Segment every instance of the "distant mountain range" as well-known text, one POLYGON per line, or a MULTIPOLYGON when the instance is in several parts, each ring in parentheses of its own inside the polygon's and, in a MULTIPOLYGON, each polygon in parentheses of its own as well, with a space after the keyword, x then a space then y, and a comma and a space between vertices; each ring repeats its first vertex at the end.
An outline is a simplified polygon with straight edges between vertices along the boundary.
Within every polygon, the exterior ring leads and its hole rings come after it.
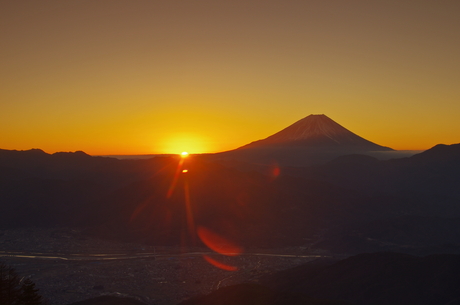
POLYGON ((191 244, 196 232, 186 232, 188 213, 185 204, 187 199, 193 209, 194 224, 220 233, 244 247, 274 247, 297 246, 331 251, 337 253, 355 253, 388 250, 419 254, 460 252, 460 144, 450 145, 438 145, 429 150, 408 158, 380 161, 370 156, 353 154, 339 157, 325 164, 308 167, 291 167, 279 165, 258 167, 244 162, 232 163, 215 160, 212 155, 191 156, 181 165, 189 171, 181 175, 177 168, 181 163, 179 156, 167 156, 141 160, 121 160, 104 157, 92 157, 82 152, 47 154, 40 150, 20 151, 0 150, 0 228, 36 226, 64 226, 86 228, 88 234, 104 237, 158 244, 176 244, 185 239, 184 234, 190 237, 191 244))

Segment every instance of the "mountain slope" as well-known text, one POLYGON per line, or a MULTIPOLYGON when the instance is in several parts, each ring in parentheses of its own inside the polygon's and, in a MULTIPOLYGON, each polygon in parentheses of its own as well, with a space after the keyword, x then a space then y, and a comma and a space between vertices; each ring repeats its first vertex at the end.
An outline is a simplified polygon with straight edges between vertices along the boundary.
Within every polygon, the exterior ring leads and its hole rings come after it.
POLYGON ((238 304, 278 305, 285 304, 323 305, 328 304, 383 305, 391 304, 398 305, 417 304, 421 305, 444 304, 459 304, 460 294, 458 287, 460 267, 460 255, 435 255, 420 257, 403 254, 382 252, 378 253, 357 255, 338 261, 331 259, 325 259, 312 262, 272 274, 260 279, 257 284, 249 283, 224 287, 204 296, 199 296, 180 303, 180 305, 209 304, 217 305, 238 304))
POLYGON ((315 298, 328 298, 347 301, 356 304, 402 304, 458 304, 460 297, 460 292, 458 288, 460 265, 460 255, 433 255, 421 257, 395 253, 374 253, 353 256, 329 265, 322 265, 308 264, 277 273, 269 279, 261 282, 274 290, 279 290, 292 292, 300 292, 315 298))

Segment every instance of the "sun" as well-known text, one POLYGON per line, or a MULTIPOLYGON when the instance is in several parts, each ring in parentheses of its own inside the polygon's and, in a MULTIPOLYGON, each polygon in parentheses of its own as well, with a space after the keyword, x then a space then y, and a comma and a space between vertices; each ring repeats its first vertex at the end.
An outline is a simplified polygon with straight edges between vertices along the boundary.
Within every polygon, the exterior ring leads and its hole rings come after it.
POLYGON ((180 154, 180 156, 184 158, 192 154, 198 154, 207 152, 209 150, 206 144, 207 142, 206 138, 195 134, 187 134, 182 134, 172 135, 169 137, 164 139, 161 144, 159 151, 162 153, 171 154, 180 154))

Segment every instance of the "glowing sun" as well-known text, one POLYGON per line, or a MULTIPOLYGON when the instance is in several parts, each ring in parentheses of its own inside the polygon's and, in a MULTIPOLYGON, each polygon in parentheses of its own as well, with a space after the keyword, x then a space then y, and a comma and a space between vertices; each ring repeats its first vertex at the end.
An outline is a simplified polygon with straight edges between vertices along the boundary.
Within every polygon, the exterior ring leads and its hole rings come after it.
POLYGON ((197 135, 193 134, 182 134, 178 135, 173 135, 164 140, 161 146, 163 147, 159 150, 163 153, 172 154, 177 154, 179 153, 182 158, 189 156, 189 154, 198 154, 206 152, 209 149, 206 145, 206 139, 197 135))

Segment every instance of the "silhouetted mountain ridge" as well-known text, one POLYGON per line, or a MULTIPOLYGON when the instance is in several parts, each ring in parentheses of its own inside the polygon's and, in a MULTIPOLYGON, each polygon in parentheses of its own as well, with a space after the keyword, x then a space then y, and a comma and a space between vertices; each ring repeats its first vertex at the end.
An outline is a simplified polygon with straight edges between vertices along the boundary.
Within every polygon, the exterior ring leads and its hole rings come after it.
POLYGON ((240 162, 237 168, 205 156, 191 156, 183 161, 189 173, 180 174, 180 156, 160 157, 144 160, 122 160, 89 156, 83 153, 61 153, 50 155, 40 151, 26 152, 0 151, 0 223, 3 227, 35 225, 40 226, 56 226, 69 225, 89 228, 88 232, 102 236, 160 244, 176 244, 183 238, 187 215, 184 202, 188 199, 193 209, 195 224, 207 227, 245 246, 282 247, 292 245, 315 247, 337 252, 356 253, 363 250, 372 251, 397 249, 414 253, 428 247, 442 249, 444 243, 460 244, 460 236, 450 233, 457 232, 456 220, 442 220, 460 218, 460 181, 457 145, 438 146, 420 156, 384 161, 361 155, 342 156, 324 165, 306 168, 274 166, 240 170, 245 164, 240 162), (422 227, 423 222, 433 228, 431 237, 407 246, 406 241, 427 233, 422 227), (403 240, 391 236, 398 226, 411 228, 403 240), (372 230, 367 229, 366 222, 377 225, 372 230), (438 217, 427 223, 423 217, 438 217), (400 218, 411 215, 416 218, 400 218), (450 156, 444 160, 442 154, 450 156), (375 240, 366 243, 367 238, 375 240))

